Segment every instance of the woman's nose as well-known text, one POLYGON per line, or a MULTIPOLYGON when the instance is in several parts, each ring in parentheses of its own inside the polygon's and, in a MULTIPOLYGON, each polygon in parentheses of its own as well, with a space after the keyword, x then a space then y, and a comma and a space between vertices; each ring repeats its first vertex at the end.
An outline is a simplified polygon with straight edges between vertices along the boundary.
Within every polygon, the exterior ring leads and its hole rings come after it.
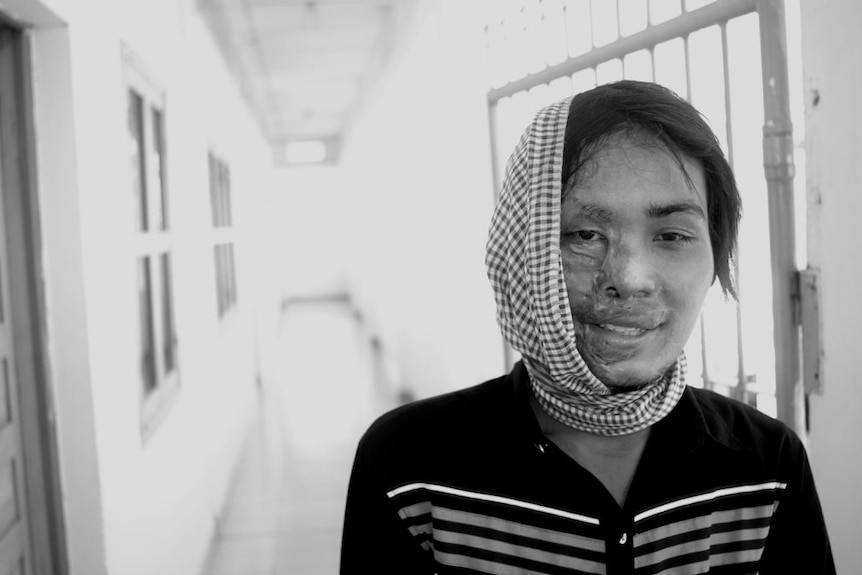
POLYGON ((656 271, 645 247, 623 244, 609 247, 599 279, 599 290, 607 297, 623 299, 651 296, 656 290, 656 271))

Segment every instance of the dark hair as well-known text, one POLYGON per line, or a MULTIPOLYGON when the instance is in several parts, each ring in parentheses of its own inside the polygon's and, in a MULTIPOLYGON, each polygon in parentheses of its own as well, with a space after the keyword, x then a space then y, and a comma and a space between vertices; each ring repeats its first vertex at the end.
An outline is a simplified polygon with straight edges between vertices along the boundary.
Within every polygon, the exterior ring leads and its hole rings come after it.
POLYGON ((562 183, 564 194, 576 184, 578 174, 594 153, 615 136, 644 135, 661 143, 672 153, 685 174, 681 156, 699 161, 704 169, 707 191, 708 225, 714 260, 714 272, 725 294, 736 297, 731 271, 736 245, 738 225, 741 213, 741 201, 734 176, 716 137, 702 116, 694 107, 671 91, 657 84, 625 80, 600 86, 575 96, 570 105, 564 143, 562 183))

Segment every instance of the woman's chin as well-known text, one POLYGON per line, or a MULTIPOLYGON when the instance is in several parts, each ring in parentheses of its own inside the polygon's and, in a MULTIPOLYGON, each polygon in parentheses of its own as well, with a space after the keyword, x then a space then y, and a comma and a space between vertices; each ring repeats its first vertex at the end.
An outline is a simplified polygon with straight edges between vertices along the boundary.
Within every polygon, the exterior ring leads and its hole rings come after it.
POLYGON ((663 377, 673 363, 667 366, 651 365, 640 365, 634 362, 622 362, 612 365, 603 365, 592 362, 584 358, 591 372, 606 386, 614 393, 618 393, 635 390, 650 384, 663 377))

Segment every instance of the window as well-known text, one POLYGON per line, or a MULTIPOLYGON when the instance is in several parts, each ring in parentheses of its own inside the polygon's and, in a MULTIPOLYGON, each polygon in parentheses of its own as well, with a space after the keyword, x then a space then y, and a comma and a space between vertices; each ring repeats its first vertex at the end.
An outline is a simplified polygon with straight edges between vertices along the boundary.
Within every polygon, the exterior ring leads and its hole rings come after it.
POLYGON ((164 416, 179 386, 177 344, 173 297, 172 242, 169 212, 164 111, 164 96, 143 73, 140 66, 128 52, 126 58, 127 136, 129 160, 129 179, 133 209, 129 226, 135 237, 132 260, 137 272, 138 341, 138 372, 141 397, 141 427, 145 438, 151 433, 164 416))
POLYGON ((214 261, 217 310, 219 318, 223 318, 232 309, 236 306, 237 298, 231 195, 231 186, 230 171, 226 163, 211 152, 209 156, 209 174, 212 224, 214 231, 214 261))
MULTIPOLYGON (((607 2, 598 0, 519 0, 491 5, 486 28, 495 179, 498 190, 505 163, 526 125, 540 107, 569 95, 624 77, 659 82, 686 98, 706 116, 733 166, 746 210, 740 226, 737 270, 739 302, 727 301, 716 287, 707 298, 699 329, 687 350, 690 374, 700 373, 702 385, 749 403, 797 428, 794 401, 797 327, 788 324, 791 289, 778 283, 772 290, 774 261, 785 261, 784 255, 772 256, 765 231, 793 227, 793 205, 773 209, 774 186, 792 186, 792 165, 771 167, 782 178, 765 179, 763 145, 777 142, 761 140, 766 117, 789 132, 789 121, 779 117, 784 95, 778 89, 764 101, 762 77, 782 76, 783 50, 761 51, 761 30, 782 27, 783 9, 762 3, 712 0, 622 0, 607 2), (544 33, 540 23, 565 22, 566 40, 556 39, 552 45, 528 39, 544 33), (773 322, 787 336, 790 345, 773 345, 773 322), (523 51, 526 45, 531 53, 512 60, 512 51, 523 51), (772 212, 789 214, 785 220, 769 220, 772 212), (544 67, 525 66, 521 60, 544 62, 544 67), (560 45, 567 45, 567 58, 559 60, 560 45)), ((795 249, 786 242, 778 246, 779 254, 795 249)), ((792 272, 781 262, 781 274, 791 278, 792 272)), ((783 41, 775 34, 767 36, 767 41, 783 41)))

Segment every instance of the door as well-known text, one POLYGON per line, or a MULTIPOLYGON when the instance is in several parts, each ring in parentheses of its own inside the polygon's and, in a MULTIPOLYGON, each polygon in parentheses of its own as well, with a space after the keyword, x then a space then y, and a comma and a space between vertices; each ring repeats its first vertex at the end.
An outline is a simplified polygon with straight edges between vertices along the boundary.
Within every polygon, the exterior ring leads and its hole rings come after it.
MULTIPOLYGON (((23 450, 19 389, 15 359, 15 339, 11 318, 9 279, 8 237, 6 205, 7 187, 15 182, 6 172, 7 160, 18 156, 22 151, 18 149, 8 149, 10 141, 16 141, 4 133, 0 139, 0 197, 0 575, 32 575, 30 556, 31 549, 23 450)), ((0 27, 0 132, 6 132, 13 127, 7 119, 13 114, 16 119, 15 84, 18 79, 15 74, 14 49, 15 33, 8 28, 0 27)))

